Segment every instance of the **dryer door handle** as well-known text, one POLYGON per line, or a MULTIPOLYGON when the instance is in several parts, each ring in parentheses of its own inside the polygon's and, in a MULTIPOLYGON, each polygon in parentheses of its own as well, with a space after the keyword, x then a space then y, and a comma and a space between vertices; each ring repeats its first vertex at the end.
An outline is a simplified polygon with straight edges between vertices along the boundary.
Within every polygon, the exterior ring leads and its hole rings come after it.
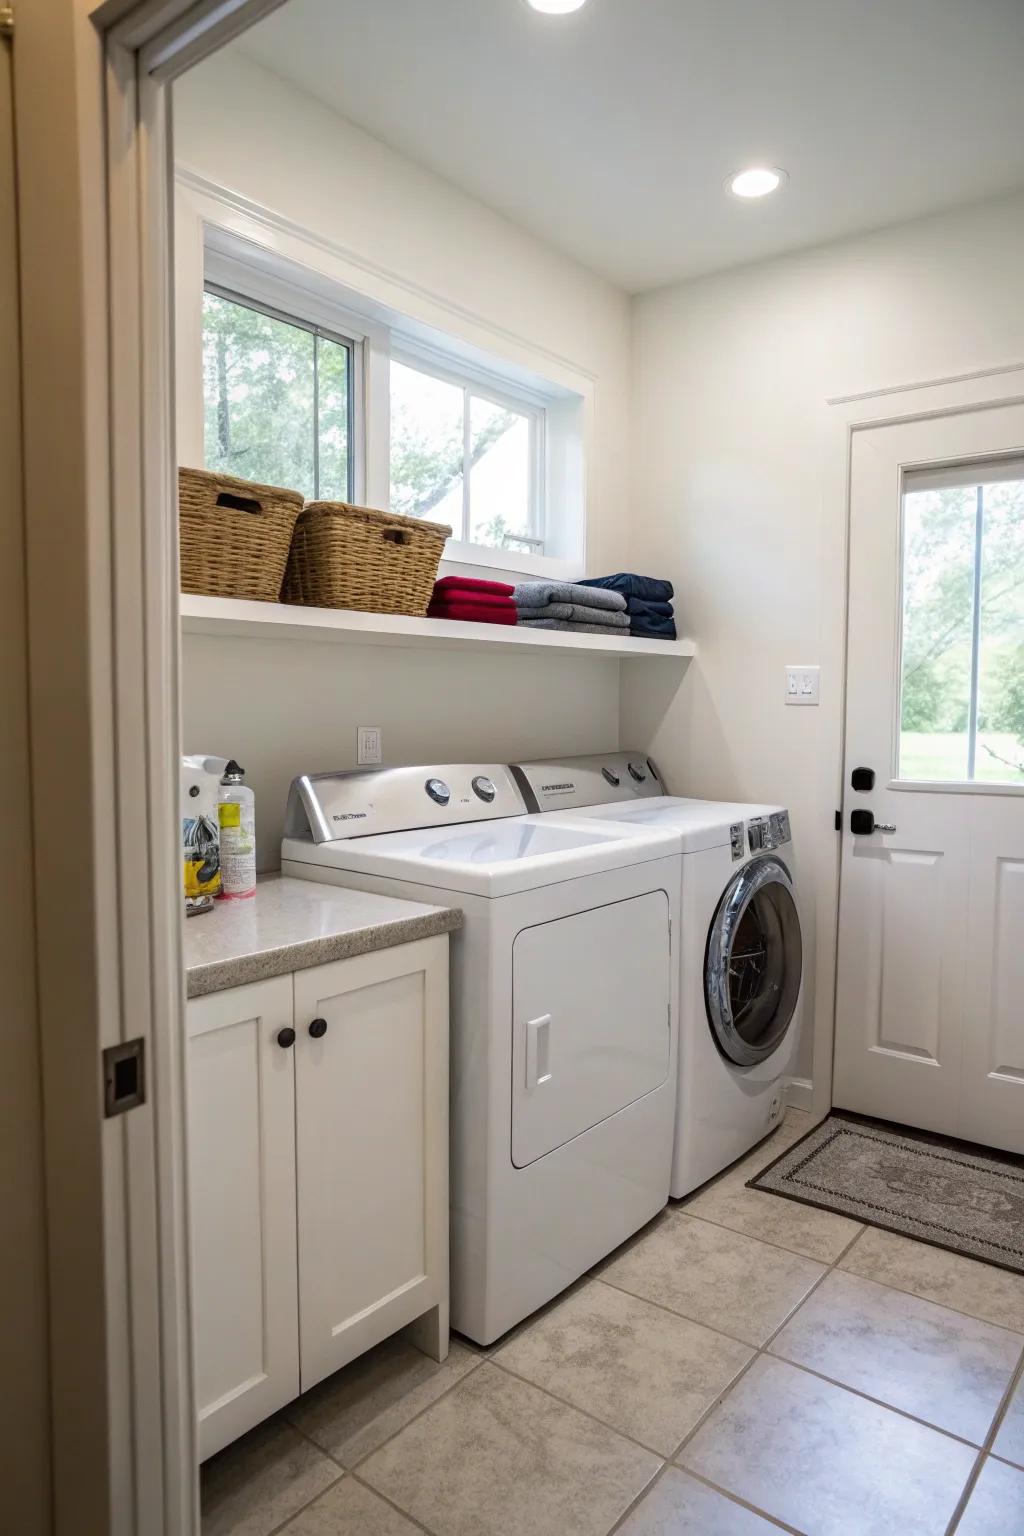
POLYGON ((526 1086, 528 1091, 540 1086, 550 1081, 552 1076, 549 1066, 549 1053, 551 1014, 545 1014, 526 1022, 526 1086))

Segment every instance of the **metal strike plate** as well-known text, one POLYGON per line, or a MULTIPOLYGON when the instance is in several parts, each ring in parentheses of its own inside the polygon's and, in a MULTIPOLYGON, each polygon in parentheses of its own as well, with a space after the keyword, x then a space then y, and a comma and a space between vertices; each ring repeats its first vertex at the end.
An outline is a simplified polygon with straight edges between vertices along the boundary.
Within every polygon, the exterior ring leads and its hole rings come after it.
POLYGON ((145 1068, 144 1039, 138 1039, 108 1047, 103 1052, 104 1117, 110 1118, 145 1103, 145 1068))

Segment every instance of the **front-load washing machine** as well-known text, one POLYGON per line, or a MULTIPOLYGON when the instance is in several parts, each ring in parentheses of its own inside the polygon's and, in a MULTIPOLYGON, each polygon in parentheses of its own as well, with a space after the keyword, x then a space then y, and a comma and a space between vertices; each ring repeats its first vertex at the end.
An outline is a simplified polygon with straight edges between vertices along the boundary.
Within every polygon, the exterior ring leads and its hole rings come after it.
POLYGON ((517 765, 512 769, 530 809, 558 815, 560 823, 672 829, 676 833, 680 875, 682 927, 676 949, 680 963, 679 1083, 671 1192, 678 1199, 720 1172, 775 1128, 783 1114, 785 1089, 798 1045, 802 1012, 802 938, 795 886, 789 814, 783 807, 697 800, 668 795, 654 765, 641 753, 617 754, 517 765))
POLYGON ((516 782, 505 765, 449 765, 320 775, 294 781, 281 854, 285 874, 458 907, 464 918, 451 946, 451 1322, 459 1332, 487 1345, 561 1291, 660 1211, 668 1200, 675 1116, 678 973, 671 950, 671 930, 679 924, 678 862, 673 831, 566 823, 555 817, 528 815, 516 782))

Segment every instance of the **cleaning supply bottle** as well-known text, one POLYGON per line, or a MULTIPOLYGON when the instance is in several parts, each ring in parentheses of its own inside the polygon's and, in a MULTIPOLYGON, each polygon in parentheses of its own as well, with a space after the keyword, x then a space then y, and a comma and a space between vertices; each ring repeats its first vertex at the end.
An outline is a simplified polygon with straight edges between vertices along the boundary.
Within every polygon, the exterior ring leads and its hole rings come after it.
POLYGON ((227 764, 220 784, 218 810, 220 849, 221 897, 229 900, 254 896, 256 888, 255 857, 255 816, 253 791, 244 782, 244 771, 233 758, 227 764))

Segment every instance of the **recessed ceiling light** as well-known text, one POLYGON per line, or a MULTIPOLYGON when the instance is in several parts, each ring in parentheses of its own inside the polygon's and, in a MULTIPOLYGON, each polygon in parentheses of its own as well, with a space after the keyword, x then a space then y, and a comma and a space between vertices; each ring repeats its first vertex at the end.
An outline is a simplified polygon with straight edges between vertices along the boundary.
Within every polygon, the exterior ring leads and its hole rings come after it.
POLYGON ((733 195, 745 199, 756 199, 774 192, 788 180, 787 172, 775 167, 751 167, 735 173, 726 180, 726 187, 733 195))
POLYGON ((528 0, 528 4, 536 11, 547 14, 567 14, 581 8, 586 0, 528 0))

